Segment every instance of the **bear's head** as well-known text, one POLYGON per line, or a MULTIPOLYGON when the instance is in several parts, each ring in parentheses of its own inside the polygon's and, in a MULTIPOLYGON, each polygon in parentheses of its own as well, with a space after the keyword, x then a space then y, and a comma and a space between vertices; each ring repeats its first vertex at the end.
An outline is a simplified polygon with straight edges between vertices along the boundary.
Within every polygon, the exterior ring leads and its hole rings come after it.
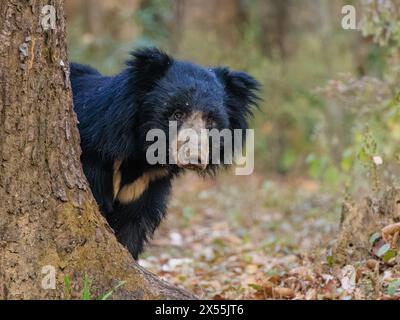
POLYGON ((189 62, 176 60, 157 49, 145 49, 133 52, 133 58, 128 64, 134 74, 134 80, 135 94, 139 108, 137 112, 137 128, 140 142, 148 160, 153 165, 161 165, 172 170, 191 169, 202 173, 213 174, 222 164, 230 164, 229 156, 233 156, 234 146, 239 141, 234 141, 234 131, 242 130, 240 143, 244 143, 245 131, 248 127, 248 120, 252 115, 252 109, 257 105, 258 97, 259 83, 249 75, 243 72, 234 72, 225 67, 215 68, 206 68, 189 62), (226 134, 231 135, 232 141, 226 144, 226 134))

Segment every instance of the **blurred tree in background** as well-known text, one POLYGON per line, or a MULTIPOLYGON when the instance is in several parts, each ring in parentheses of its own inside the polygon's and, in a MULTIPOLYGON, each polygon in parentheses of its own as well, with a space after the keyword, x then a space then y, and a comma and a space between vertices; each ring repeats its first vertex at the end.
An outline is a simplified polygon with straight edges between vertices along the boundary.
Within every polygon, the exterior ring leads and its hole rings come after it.
MULTIPOLYGON (((334 101, 348 111, 347 119, 351 119, 350 125, 347 129, 349 138, 342 161, 343 166, 347 169, 353 169, 349 178, 358 177, 366 171, 369 178, 368 185, 373 192, 384 191, 384 187, 388 185, 398 185, 400 150, 399 146, 400 132, 399 86, 400 74, 399 64, 400 60, 400 7, 397 1, 393 0, 383 1, 362 1, 362 17, 360 24, 363 45, 363 67, 357 69, 364 71, 358 74, 347 75, 330 82, 325 91, 328 101, 334 101), (360 163, 365 170, 360 170, 360 163)), ((354 58, 359 59, 358 54, 354 58)))
POLYGON ((293 0, 205 0, 123 0, 89 1, 69 0, 66 5, 69 18, 69 48, 73 60, 90 63, 106 73, 118 72, 133 47, 158 46, 179 57, 208 65, 222 64, 251 73, 263 83, 263 102, 253 124, 256 129, 256 148, 257 170, 278 175, 299 174, 322 181, 329 187, 338 186, 343 190, 343 185, 368 172, 370 176, 376 175, 378 155, 384 159, 386 169, 395 174, 400 132, 397 92, 400 36, 399 27, 399 8, 395 1, 293 0), (353 3, 357 9, 357 18, 362 30, 344 30, 341 25, 342 6, 353 3))

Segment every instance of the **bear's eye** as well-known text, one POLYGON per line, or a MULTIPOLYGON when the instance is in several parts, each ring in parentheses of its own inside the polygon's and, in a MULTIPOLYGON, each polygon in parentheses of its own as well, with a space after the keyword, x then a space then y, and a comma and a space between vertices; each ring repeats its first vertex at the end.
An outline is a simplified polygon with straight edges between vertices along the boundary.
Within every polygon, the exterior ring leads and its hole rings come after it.
POLYGON ((178 110, 177 112, 176 110, 173 116, 173 118, 177 121, 179 121, 183 119, 184 117, 184 113, 182 111, 178 110))

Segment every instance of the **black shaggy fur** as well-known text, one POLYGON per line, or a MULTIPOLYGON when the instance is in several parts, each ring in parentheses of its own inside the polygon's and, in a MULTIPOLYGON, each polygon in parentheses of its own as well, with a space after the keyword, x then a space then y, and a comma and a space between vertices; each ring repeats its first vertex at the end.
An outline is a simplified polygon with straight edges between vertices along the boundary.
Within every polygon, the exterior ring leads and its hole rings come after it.
MULTIPOLYGON (((81 158, 84 170, 101 211, 115 232, 120 242, 126 245, 136 260, 142 251, 145 242, 151 237, 165 215, 172 181, 181 171, 177 166, 169 165, 162 167, 168 171, 168 175, 152 182, 140 198, 128 204, 121 204, 113 197, 113 168, 115 161, 121 161, 122 186, 133 182, 145 173, 156 168, 146 162, 146 134, 150 129, 157 128, 168 132, 168 127, 171 116, 177 108, 187 111, 200 111, 212 117, 218 129, 247 129, 247 119, 252 113, 252 107, 256 104, 259 85, 256 80, 243 72, 233 72, 226 68, 206 68, 187 62, 175 60, 166 54, 156 49, 136 50, 124 71, 115 76, 109 77, 101 75, 98 71, 88 66, 71 64, 71 78, 75 109, 78 116, 83 154, 81 158)), ((208 172, 213 174, 217 168, 209 165, 208 172)))

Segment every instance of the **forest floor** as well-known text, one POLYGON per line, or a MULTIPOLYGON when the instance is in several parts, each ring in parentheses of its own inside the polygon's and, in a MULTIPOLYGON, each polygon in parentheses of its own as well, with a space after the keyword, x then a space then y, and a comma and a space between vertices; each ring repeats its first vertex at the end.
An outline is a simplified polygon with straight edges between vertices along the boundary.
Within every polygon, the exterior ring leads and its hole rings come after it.
POLYGON ((339 229, 340 214, 343 195, 325 193, 316 182, 302 179, 286 181, 279 179, 270 179, 257 174, 247 177, 237 177, 225 175, 214 180, 205 180, 189 175, 176 181, 168 215, 162 226, 157 232, 146 253, 140 260, 140 264, 169 282, 193 292, 203 299, 391 299, 400 298, 400 265, 384 265, 374 257, 348 266, 338 266, 333 263, 330 249, 339 229))

